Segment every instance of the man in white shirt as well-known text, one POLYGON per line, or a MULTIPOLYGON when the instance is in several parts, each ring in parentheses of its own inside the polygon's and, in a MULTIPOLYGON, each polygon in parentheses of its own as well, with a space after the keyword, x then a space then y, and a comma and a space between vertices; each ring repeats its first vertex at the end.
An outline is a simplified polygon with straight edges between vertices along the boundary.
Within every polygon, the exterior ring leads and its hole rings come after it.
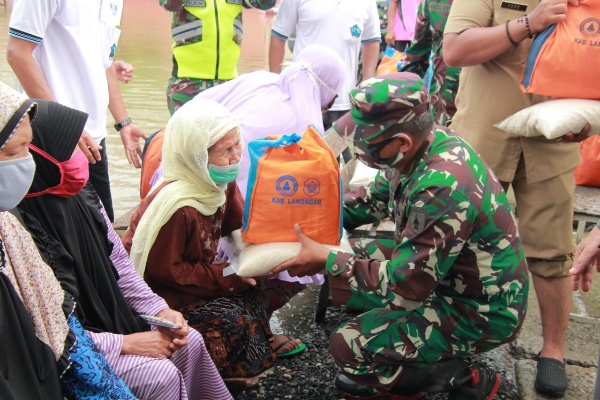
POLYGON ((296 32, 293 54, 293 60, 307 45, 315 43, 329 46, 341 56, 347 67, 345 84, 331 108, 324 116, 324 128, 328 129, 335 120, 352 108, 348 93, 357 85, 358 63, 362 45, 363 80, 375 76, 381 39, 379 17, 375 0, 282 0, 271 33, 269 56, 270 72, 280 73, 285 51, 285 43, 292 33, 296 32))
POLYGON ((128 160, 139 168, 141 152, 139 139, 146 137, 139 127, 132 123, 125 109, 118 85, 116 69, 111 66, 119 30, 115 27, 119 22, 124 0, 56 0, 52 1, 14 0, 10 22, 7 55, 8 61, 29 97, 55 101, 90 114, 78 146, 86 155, 90 163, 90 179, 102 201, 110 219, 114 220, 105 141, 106 135, 106 110, 108 106, 116 122, 115 129, 120 132, 128 160))

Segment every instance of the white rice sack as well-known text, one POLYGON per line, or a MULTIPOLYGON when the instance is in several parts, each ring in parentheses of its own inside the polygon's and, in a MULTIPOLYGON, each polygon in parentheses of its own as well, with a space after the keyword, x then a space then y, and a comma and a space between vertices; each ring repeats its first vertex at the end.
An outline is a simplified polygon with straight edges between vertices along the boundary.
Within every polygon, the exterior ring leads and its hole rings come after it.
POLYGON ((528 107, 497 123, 494 126, 512 135, 529 137, 538 136, 544 136, 549 139, 556 139, 570 132, 579 133, 588 122, 591 126, 590 135, 600 134, 600 101, 596 100, 576 99, 557 99, 544 102, 528 107))
MULTIPOLYGON (((239 258, 237 268, 237 275, 245 277, 250 277, 265 276, 275 267, 299 254, 301 249, 301 244, 298 242, 273 242, 262 244, 243 244, 239 258)), ((349 253, 354 253, 348 239, 345 231, 339 246, 325 245, 332 250, 341 251, 349 253)))

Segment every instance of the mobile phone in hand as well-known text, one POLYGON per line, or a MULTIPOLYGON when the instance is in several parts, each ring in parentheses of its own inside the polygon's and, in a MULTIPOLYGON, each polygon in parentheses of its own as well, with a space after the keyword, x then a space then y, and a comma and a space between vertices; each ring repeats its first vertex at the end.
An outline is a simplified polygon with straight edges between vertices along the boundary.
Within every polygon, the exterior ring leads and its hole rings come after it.
POLYGON ((174 329, 178 329, 179 327, 178 325, 166 319, 150 315, 140 315, 141 318, 151 325, 159 326, 174 329))

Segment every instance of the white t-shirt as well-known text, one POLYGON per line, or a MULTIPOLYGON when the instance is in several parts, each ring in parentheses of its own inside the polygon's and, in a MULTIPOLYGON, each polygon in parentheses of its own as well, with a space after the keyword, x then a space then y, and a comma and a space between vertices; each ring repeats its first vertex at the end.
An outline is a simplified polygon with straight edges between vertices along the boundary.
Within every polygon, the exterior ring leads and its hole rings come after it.
POLYGON ((9 27, 9 35, 38 44, 33 53, 34 58, 42 71, 56 100, 65 105, 85 112, 89 114, 85 129, 98 143, 106 136, 106 114, 109 100, 107 80, 105 70, 109 64, 108 60, 106 40, 107 28, 100 23, 101 0, 42 0, 38 1, 14 0, 9 27))
POLYGON ((272 35, 285 40, 295 31, 296 35, 293 54, 294 61, 297 56, 307 45, 316 43, 325 45, 330 47, 340 55, 347 67, 347 79, 331 110, 338 111, 350 110, 351 106, 349 94, 356 84, 361 43, 364 44, 381 40, 379 17, 375 0, 282 0, 272 30, 272 35))

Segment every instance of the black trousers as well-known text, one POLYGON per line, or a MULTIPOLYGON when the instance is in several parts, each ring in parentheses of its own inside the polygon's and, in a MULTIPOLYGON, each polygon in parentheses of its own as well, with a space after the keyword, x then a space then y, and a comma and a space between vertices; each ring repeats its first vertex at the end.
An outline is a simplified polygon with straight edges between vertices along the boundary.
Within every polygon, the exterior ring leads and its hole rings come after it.
POLYGON ((89 164, 89 179, 101 200, 108 216, 111 222, 114 222, 114 212, 112 202, 112 196, 110 186, 110 182, 108 170, 108 163, 105 139, 100 142, 102 149, 100 152, 101 156, 101 160, 96 162, 95 164, 89 164))

